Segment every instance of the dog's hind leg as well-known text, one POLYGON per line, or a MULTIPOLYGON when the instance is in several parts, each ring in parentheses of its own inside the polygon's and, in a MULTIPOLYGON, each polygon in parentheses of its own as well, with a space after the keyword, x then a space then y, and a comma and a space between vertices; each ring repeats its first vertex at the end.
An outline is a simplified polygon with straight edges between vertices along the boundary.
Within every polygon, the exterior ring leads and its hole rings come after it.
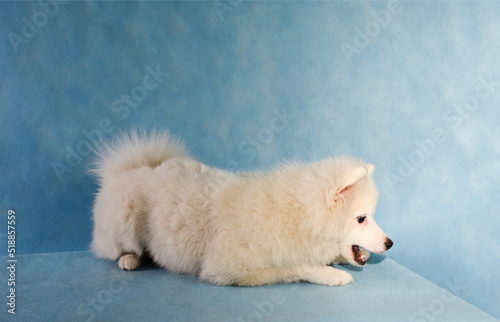
POLYGON ((122 254, 118 261, 118 266, 123 270, 129 270, 127 271, 135 270, 140 264, 142 257, 142 256, 133 253, 130 253, 126 254, 122 254))
POLYGON ((130 196, 126 196, 124 204, 127 206, 121 210, 119 237, 119 248, 121 249, 120 256, 118 260, 118 265, 121 269, 130 271, 136 269, 141 263, 144 248, 142 240, 147 234, 146 224, 146 218, 147 214, 144 210, 144 201, 140 196, 138 197, 133 194, 130 196))

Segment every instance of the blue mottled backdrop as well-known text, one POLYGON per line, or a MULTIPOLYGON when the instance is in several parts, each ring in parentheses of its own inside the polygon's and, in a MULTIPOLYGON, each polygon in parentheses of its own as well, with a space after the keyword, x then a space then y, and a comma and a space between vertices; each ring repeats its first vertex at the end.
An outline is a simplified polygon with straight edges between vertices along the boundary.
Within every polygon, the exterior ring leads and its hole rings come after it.
POLYGON ((368 2, 214 1, 196 2, 0 2, 0 80, 1 222, 1 254, 7 254, 7 210, 16 211, 17 253, 55 252, 87 249, 91 236, 91 207, 96 185, 87 172, 93 146, 97 141, 134 127, 166 129, 183 138, 198 159, 211 165, 235 170, 266 169, 286 159, 310 161, 350 152, 377 165, 376 177, 381 193, 377 214, 378 222, 396 243, 387 255, 398 262, 493 315, 500 318, 500 282, 497 264, 500 253, 499 232, 500 132, 500 2, 368 2))

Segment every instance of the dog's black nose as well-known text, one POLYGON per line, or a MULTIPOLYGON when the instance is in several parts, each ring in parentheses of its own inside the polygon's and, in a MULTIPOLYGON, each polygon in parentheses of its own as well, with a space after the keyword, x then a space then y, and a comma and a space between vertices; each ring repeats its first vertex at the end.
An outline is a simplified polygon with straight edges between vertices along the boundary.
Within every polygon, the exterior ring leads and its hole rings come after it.
POLYGON ((393 241, 391 239, 387 238, 386 243, 385 241, 386 250, 390 249, 393 245, 393 241))

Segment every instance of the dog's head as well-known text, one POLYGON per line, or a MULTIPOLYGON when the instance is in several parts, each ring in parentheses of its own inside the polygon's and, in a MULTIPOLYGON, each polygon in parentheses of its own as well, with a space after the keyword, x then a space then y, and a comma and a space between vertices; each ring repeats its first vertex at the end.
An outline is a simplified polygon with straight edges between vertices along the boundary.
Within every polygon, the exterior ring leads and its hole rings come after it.
POLYGON ((334 243, 332 256, 342 256, 350 263, 357 266, 364 265, 366 261, 359 247, 361 247, 371 252, 382 253, 391 247, 393 243, 379 227, 375 222, 373 215, 377 204, 378 194, 372 175, 375 170, 375 166, 350 157, 345 156, 335 159, 331 159, 311 164, 306 169, 302 178, 298 196, 308 211, 307 217, 303 226, 308 233, 318 240, 323 240, 327 243, 334 243))
POLYGON ((342 238, 340 241, 341 255, 350 263, 357 266, 361 266, 365 264, 366 260, 359 247, 361 247, 371 252, 378 253, 382 253, 392 247, 393 243, 375 222, 374 215, 378 197, 378 193, 372 175, 375 169, 374 165, 370 164, 364 164, 349 170, 344 178, 344 182, 337 189, 333 195, 333 205, 336 211, 341 213, 343 230, 341 234, 342 238))

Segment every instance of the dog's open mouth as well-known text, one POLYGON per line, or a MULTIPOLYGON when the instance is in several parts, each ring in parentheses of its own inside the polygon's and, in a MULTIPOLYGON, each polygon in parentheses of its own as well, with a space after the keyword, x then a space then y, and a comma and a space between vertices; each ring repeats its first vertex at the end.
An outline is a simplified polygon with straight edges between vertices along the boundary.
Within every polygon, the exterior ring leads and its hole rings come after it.
POLYGON ((353 245, 352 248, 353 256, 356 263, 360 265, 364 265, 366 262, 366 260, 360 249, 358 245, 353 245))

